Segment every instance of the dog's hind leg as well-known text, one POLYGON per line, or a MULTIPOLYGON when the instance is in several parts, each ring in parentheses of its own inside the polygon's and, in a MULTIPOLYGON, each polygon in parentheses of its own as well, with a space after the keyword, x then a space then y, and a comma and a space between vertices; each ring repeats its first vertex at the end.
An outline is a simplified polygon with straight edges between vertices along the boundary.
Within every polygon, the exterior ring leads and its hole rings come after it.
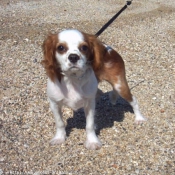
POLYGON ((124 75, 123 76, 119 76, 116 81, 112 83, 113 87, 113 89, 114 89, 110 98, 112 102, 113 105, 117 97, 117 93, 118 94, 129 103, 132 107, 135 115, 135 121, 136 123, 140 123, 146 120, 146 118, 141 114, 138 104, 137 99, 132 95, 130 90, 126 79, 124 75))

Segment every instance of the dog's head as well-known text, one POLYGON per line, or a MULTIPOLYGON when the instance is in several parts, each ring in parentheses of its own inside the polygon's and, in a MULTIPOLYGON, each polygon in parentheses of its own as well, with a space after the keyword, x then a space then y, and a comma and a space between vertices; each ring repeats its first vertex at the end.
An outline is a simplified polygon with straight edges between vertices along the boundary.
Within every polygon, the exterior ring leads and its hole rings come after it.
POLYGON ((56 77, 60 81, 62 76, 64 75, 68 75, 75 74, 79 75, 83 74, 88 67, 91 66, 95 69, 94 70, 99 68, 101 63, 100 62, 100 58, 103 51, 101 49, 101 44, 94 35, 92 35, 86 34, 77 30, 69 29, 71 30, 65 30, 57 34, 49 34, 43 44, 44 58, 42 62, 46 70, 47 74, 53 82, 56 77))

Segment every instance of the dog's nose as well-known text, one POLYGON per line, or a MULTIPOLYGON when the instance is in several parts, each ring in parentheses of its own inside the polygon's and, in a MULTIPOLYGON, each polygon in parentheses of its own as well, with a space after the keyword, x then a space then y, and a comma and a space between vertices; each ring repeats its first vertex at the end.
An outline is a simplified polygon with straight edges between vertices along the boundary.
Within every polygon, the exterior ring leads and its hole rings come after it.
POLYGON ((70 54, 68 58, 71 63, 75 63, 80 59, 78 55, 76 54, 70 54))

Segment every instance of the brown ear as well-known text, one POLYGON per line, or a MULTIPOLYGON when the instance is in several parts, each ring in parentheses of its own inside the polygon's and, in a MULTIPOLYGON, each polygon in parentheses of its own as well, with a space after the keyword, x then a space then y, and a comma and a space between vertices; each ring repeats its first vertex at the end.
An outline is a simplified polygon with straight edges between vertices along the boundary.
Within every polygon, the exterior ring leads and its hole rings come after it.
POLYGON ((102 43, 98 40, 96 36, 94 35, 85 34, 85 38, 86 38, 88 43, 89 43, 91 50, 91 51, 90 61, 92 61, 92 66, 94 71, 97 72, 99 69, 100 71, 100 69, 103 64, 103 57, 105 53, 105 49, 102 43))
POLYGON ((57 34, 49 34, 43 43, 42 47, 43 49, 44 58, 41 63, 44 67, 49 78, 53 81, 56 79, 54 78, 58 78, 59 82, 61 79, 61 75, 62 77, 61 72, 60 66, 59 64, 56 60, 55 53, 56 55, 56 46, 58 42, 58 38, 57 34))

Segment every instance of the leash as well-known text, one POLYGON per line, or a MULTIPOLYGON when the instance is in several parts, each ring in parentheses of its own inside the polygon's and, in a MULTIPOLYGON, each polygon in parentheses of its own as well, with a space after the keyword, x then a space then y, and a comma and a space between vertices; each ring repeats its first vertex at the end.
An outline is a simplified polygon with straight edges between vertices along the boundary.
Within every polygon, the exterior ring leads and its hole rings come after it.
POLYGON ((111 18, 99 31, 95 34, 97 38, 111 23, 126 9, 130 4, 131 6, 132 0, 131 1, 127 1, 124 7, 111 18))

